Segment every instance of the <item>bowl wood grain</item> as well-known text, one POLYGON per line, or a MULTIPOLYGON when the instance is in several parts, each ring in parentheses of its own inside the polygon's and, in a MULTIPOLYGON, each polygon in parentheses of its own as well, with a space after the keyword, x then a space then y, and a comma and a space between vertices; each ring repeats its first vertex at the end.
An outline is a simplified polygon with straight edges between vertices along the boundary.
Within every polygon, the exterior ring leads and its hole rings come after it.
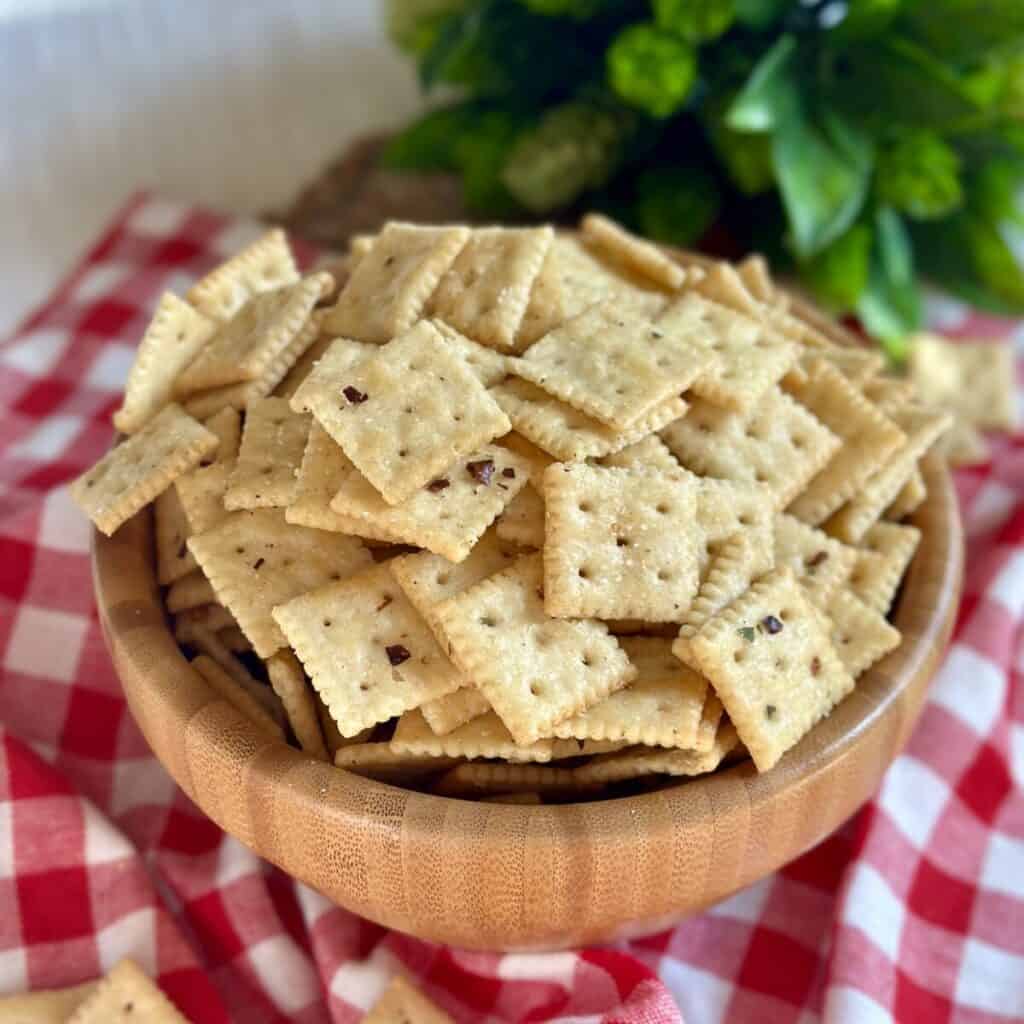
MULTIPOLYGON (((93 533, 94 583, 102 627, 132 713, 157 757, 192 800, 221 827, 270 861, 342 906, 386 926, 428 939, 474 949, 549 949, 581 945, 652 931, 716 902, 772 872, 834 831, 876 791, 885 770, 907 739, 953 627, 961 588, 963 544, 956 498, 945 463, 930 455, 923 467, 929 497, 912 519, 924 536, 905 581, 894 617, 904 643, 860 679, 854 692, 765 775, 758 775, 749 761, 722 772, 637 796, 578 804, 539 806, 498 805, 420 794, 353 775, 271 740, 208 687, 182 656, 168 627, 155 580, 151 513, 146 509, 109 538, 93 533)), ((853 337, 815 312, 814 323, 845 343, 853 337)))

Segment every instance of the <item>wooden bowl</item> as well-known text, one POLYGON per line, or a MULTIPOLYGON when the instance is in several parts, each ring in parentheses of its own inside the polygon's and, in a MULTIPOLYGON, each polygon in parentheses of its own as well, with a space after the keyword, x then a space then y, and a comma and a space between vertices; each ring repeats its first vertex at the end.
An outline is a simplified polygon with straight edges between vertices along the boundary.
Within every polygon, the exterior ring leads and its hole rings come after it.
MULTIPOLYGON (((169 630, 155 578, 151 513, 146 509, 109 538, 93 533, 94 582, 102 627, 132 713, 155 753, 181 787, 219 826, 289 873, 356 914, 423 938, 478 950, 564 948, 650 932, 708 906, 774 871, 830 834, 877 790, 883 773, 909 735, 955 620, 963 567, 963 544, 956 497, 945 464, 932 455, 923 466, 929 497, 912 519, 924 536, 904 584, 894 621, 905 637, 901 646, 858 680, 857 689, 769 772, 759 776, 749 761, 719 773, 636 796, 587 803, 540 806, 497 805, 415 793, 351 774, 268 738, 210 688, 188 665, 169 630)), ((852 337, 817 315, 814 322, 841 341, 852 337)))

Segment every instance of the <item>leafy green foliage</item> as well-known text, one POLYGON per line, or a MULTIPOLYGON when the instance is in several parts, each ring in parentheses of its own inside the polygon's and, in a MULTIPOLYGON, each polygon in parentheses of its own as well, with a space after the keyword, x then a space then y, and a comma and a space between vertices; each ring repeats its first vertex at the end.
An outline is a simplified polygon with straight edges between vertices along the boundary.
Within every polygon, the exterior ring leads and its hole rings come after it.
POLYGON ((680 36, 693 43, 712 40, 723 34, 729 27, 735 16, 734 0, 653 0, 655 22, 661 27, 680 36))
POLYGON ((390 143, 383 157, 389 167, 458 172, 470 207, 487 217, 559 216, 586 207, 601 208, 658 241, 692 244, 708 231, 790 262, 822 300, 836 311, 853 312, 898 358, 905 334, 920 322, 919 273, 992 310, 1024 313, 1024 278, 1006 239, 1007 224, 1024 226, 1017 199, 1024 184, 1024 0, 388 0, 388 27, 394 41, 415 59, 425 88, 454 87, 463 99, 421 117, 390 143))
POLYGON ((652 23, 639 23, 624 30, 614 39, 607 53, 608 79, 615 92, 626 102, 654 118, 667 118, 681 109, 696 79, 697 66, 696 53, 692 45, 652 23))
POLYGON ((960 178, 961 162, 955 150, 938 136, 929 132, 920 131, 905 135, 880 153, 878 167, 878 193, 882 201, 913 218, 923 220, 942 218, 962 205, 963 195, 960 178))

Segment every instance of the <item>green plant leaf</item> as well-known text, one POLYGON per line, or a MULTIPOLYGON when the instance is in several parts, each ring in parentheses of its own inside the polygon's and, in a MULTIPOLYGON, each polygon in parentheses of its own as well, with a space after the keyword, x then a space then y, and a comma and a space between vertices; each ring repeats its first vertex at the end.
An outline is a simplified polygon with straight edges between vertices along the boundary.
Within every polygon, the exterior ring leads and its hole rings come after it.
POLYGON ((733 22, 735 11, 733 0, 652 0, 656 25, 677 34, 693 44, 715 39, 724 33, 733 22))
POLYGON ((643 234, 657 241, 678 245, 687 245, 699 239, 717 218, 720 202, 720 194, 714 178, 702 164, 694 164, 689 166, 670 166, 650 168, 639 174, 635 185, 636 195, 632 219, 643 234))
POLYGON ((731 180, 744 195, 751 196, 770 190, 774 185, 774 172, 772 160, 771 139, 767 133, 748 133, 735 131, 717 110, 708 109, 705 119, 706 130, 715 154, 724 166, 731 180))
POLYGON ((682 108, 696 80, 697 68, 696 52, 690 44, 652 23, 645 22, 632 25, 618 34, 607 51, 607 70, 609 83, 616 94, 626 102, 654 118, 661 119, 669 117, 682 108))
POLYGON ((781 120, 789 117, 798 100, 794 72, 797 43, 793 36, 783 35, 757 63, 726 115, 727 124, 738 132, 765 132, 773 130, 781 120))
POLYGON ((618 168, 627 140, 633 136, 636 118, 624 112, 609 110, 593 104, 574 102, 551 108, 536 127, 521 136, 509 153, 502 174, 503 183, 520 204, 535 214, 543 214, 570 204, 583 192, 602 187, 618 168))
POLYGON ((759 31, 767 28, 774 22, 780 19, 792 5, 793 0, 734 0, 736 19, 740 24, 759 31))
POLYGON ((393 43, 405 52, 418 56, 424 53, 434 42, 440 22, 446 15, 462 10, 467 6, 468 0, 387 0, 384 6, 384 18, 386 30, 393 43))
POLYGON ((920 294, 914 277, 913 252, 910 239, 900 218, 889 208, 881 208, 875 216, 875 237, 871 252, 868 280, 856 306, 857 312, 868 332, 878 339, 894 361, 901 362, 906 357, 908 336, 920 328, 922 317, 920 294))
POLYGON ((831 29, 830 34, 833 40, 841 41, 858 40, 875 37, 886 31, 903 7, 904 0, 848 0, 844 16, 831 29))
POLYGON ((893 145, 883 148, 879 154, 876 177, 878 195, 883 202, 916 219, 924 220, 944 217, 963 204, 963 192, 960 175, 961 163, 956 152, 935 133, 924 131, 910 131, 900 136, 893 145))
POLYGON ((801 275, 821 301, 833 311, 842 312, 854 309, 868 283, 873 237, 872 227, 865 223, 857 223, 830 245, 801 267, 801 275))
POLYGON ((926 47, 944 59, 962 61, 975 57, 983 57, 1024 33, 1024 5, 1018 0, 909 0, 900 19, 902 25, 926 47))
POLYGON ((472 133, 481 115, 481 108, 477 103, 469 102, 447 106, 428 112, 413 122, 389 141, 381 156, 381 165, 397 169, 426 171, 435 170, 453 170, 457 168, 456 147, 460 139, 472 133))
POLYGON ((798 104, 789 116, 780 121, 773 137, 773 163, 792 234, 792 242, 798 258, 805 260, 834 241, 847 230, 859 214, 867 195, 874 158, 872 141, 835 113, 824 112, 813 121, 798 104))
POLYGON ((828 101, 850 116, 860 120, 879 134, 906 126, 919 130, 931 129, 940 131, 978 114, 982 109, 956 71, 910 40, 893 36, 847 47, 832 53, 827 82, 828 101))

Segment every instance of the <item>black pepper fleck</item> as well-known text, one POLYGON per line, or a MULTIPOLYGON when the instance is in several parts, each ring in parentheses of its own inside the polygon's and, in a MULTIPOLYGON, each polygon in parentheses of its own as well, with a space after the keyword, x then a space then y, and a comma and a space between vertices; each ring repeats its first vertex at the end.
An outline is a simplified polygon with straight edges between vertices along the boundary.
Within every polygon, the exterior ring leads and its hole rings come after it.
POLYGON ((514 468, 510 467, 507 467, 502 470, 502 476, 506 478, 512 479, 516 476, 514 468))
POLYGON ((390 645, 385 648, 385 652, 391 665, 396 667, 409 659, 411 655, 407 648, 401 645, 390 645))
POLYGON ((774 717, 776 713, 777 709, 775 705, 769 704, 765 706, 765 713, 766 717, 770 719, 774 717))
POLYGON ((449 487, 451 483, 445 478, 437 478, 429 483, 427 486, 428 492, 437 493, 449 487))
POLYGON ((782 621, 773 615, 767 615, 761 620, 761 624, 767 633, 773 635, 782 631, 783 627, 782 621))
POLYGON ((493 460, 479 460, 467 464, 467 470, 471 476, 479 482, 485 485, 489 485, 493 476, 495 468, 493 460))
POLYGON ((265 558, 261 557, 253 564, 253 569, 258 571, 265 562, 265 558))

